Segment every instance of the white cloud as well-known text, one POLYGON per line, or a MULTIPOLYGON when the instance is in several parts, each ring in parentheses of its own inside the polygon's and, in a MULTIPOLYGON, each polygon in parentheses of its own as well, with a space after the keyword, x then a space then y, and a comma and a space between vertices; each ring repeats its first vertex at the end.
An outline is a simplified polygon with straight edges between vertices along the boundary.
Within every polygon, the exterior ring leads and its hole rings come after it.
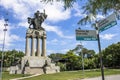
POLYGON ((81 9, 80 8, 79 4, 75 3, 73 9, 77 12, 73 15, 75 16, 78 17, 84 17, 88 15, 84 14, 83 15, 83 10, 81 9))
MULTIPOLYGON (((83 17, 83 18, 87 16, 87 14, 83 13, 83 9, 80 8, 82 7, 78 5, 80 4, 75 3, 73 8, 76 12, 74 15, 74 16, 79 17, 83 17)), ((106 18, 102 15, 99 15, 99 13, 96 17, 97 19, 101 19, 106 18)), ((91 15, 91 14, 90 13, 90 15, 91 15)))
POLYGON ((55 43, 59 41, 57 39, 53 39, 51 42, 55 43))
POLYGON ((63 46, 67 44, 68 43, 70 42, 66 42, 66 41, 62 39, 63 40, 54 39, 52 40, 51 41, 49 40, 48 39, 47 44, 54 45, 58 45, 63 46))
POLYGON ((58 45, 59 42, 56 38, 52 40, 51 41, 47 40, 47 44, 58 45))
POLYGON ((25 39, 20 38, 20 37, 14 34, 13 34, 9 37, 11 38, 11 42, 18 41, 24 41, 25 39))
POLYGON ((5 8, 9 10, 13 10, 11 11, 15 14, 14 15, 15 18, 20 20, 24 22, 25 20, 26 22, 27 17, 33 17, 34 12, 38 10, 43 11, 44 8, 46 11, 46 13, 48 16, 47 20, 50 22, 57 22, 63 20, 69 19, 70 17, 71 11, 69 10, 64 10, 63 3, 58 2, 54 2, 51 6, 50 2, 49 4, 41 3, 40 0, 28 0, 30 1, 26 0, 1 0, 1 4, 0 5, 1 5, 5 8))
POLYGON ((101 19, 106 18, 102 15, 97 15, 98 20, 99 19, 101 19))
POLYGON ((73 39, 75 37, 73 36, 65 36, 62 31, 57 27, 59 26, 52 26, 45 24, 43 24, 44 27, 46 31, 50 31, 54 32, 58 35, 63 38, 73 39))
POLYGON ((61 45, 67 45, 67 42, 62 40, 61 43, 61 45))
POLYGON ((26 22, 21 22, 17 25, 19 26, 28 28, 29 26, 30 25, 26 22))
POLYGON ((46 14, 48 14, 48 16, 47 20, 49 20, 51 22, 57 22, 63 20, 69 19, 71 17, 70 13, 71 15, 71 11, 69 9, 65 10, 63 6, 63 3, 58 2, 54 2, 51 6, 51 4, 48 4, 45 6, 46 14))
POLYGON ((114 37, 118 35, 115 34, 103 34, 105 35, 100 35, 101 38, 106 40, 110 40, 114 37))
POLYGON ((48 55, 52 53, 56 53, 56 51, 54 50, 48 50, 47 48, 47 55, 48 55))
POLYGON ((63 49, 61 50, 47 50, 47 53, 48 55, 52 53, 65 53, 71 49, 63 49))
MULTIPOLYGON (((0 5, 1 5, 5 8, 9 10, 14 13, 14 17, 17 19, 21 20, 25 20, 28 15, 30 15, 29 7, 28 9, 27 6, 24 2, 25 1, 19 0, 1 0, 1 4, 0 5)), ((29 2, 29 1, 28 0, 28 2, 29 2)), ((9 11, 8 10, 8 12, 9 12, 9 11)))

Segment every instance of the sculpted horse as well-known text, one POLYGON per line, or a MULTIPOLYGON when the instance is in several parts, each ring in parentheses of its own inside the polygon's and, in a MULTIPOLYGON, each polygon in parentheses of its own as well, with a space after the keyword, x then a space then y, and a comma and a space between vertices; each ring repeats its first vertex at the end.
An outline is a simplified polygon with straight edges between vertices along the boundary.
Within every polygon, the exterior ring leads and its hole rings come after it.
POLYGON ((32 24, 33 25, 33 29, 43 29, 41 26, 41 25, 47 17, 46 13, 45 15, 45 11, 44 9, 44 13, 40 13, 38 10, 34 15, 34 18, 32 18, 28 17, 28 23, 30 24, 29 27, 30 29, 32 24))

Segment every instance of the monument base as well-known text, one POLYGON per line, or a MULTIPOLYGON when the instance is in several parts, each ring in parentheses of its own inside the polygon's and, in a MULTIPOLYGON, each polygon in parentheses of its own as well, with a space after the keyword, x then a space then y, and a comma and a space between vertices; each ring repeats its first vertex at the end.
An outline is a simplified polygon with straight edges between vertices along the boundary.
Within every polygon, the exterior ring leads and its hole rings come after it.
POLYGON ((24 75, 25 74, 44 74, 43 68, 35 67, 34 68, 32 67, 33 68, 29 67, 25 67, 24 75))
POLYGON ((19 73, 24 74, 48 74, 60 72, 60 70, 59 66, 55 66, 55 64, 53 63, 51 63, 51 59, 47 57, 43 57, 31 56, 27 57, 29 56, 24 56, 22 59, 21 66, 21 70, 20 68, 16 66, 12 66, 10 69, 10 74, 21 74, 19 73))

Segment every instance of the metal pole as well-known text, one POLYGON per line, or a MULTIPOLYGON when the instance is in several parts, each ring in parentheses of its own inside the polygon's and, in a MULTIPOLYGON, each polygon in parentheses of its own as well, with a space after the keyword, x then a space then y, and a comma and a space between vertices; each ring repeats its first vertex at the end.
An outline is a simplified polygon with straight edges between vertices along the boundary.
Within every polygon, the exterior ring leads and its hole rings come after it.
POLYGON ((101 47, 100 43, 99 32, 96 24, 97 37, 98 39, 98 45, 100 58, 100 64, 101 70, 102 80, 106 80, 104 78, 104 74, 103 63, 102 58, 101 47))
POLYGON ((7 31, 6 27, 5 25, 4 33, 3 46, 2 50, 2 54, 1 65, 1 79, 0 80, 2 80, 2 70, 3 66, 4 54, 3 56, 4 51, 5 41, 6 30, 7 31))
POLYGON ((0 80, 2 80, 2 72, 3 66, 4 54, 3 56, 4 52, 5 43, 5 39, 6 31, 7 31, 6 26, 9 24, 4 24, 5 28, 3 31, 4 31, 4 37, 3 42, 2 53, 1 66, 1 70, 0 68, 1 71, 0 80))
POLYGON ((79 46, 78 44, 78 47, 81 51, 82 61, 82 66, 83 76, 84 74, 84 58, 82 50, 83 48, 82 43, 81 41, 79 46))
POLYGON ((82 43, 80 41, 81 45, 81 50, 82 60, 82 64, 83 76, 84 74, 84 59, 82 50, 83 48, 82 43))

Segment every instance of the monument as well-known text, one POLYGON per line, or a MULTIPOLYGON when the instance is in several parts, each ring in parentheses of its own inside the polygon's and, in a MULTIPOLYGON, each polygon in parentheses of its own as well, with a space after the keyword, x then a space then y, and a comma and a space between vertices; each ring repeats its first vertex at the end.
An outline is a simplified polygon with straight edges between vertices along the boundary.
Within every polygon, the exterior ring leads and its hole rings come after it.
POLYGON ((55 66, 55 64, 51 63, 51 59, 47 57, 46 52, 46 38, 47 38, 45 29, 41 26, 41 25, 47 17, 46 13, 45 15, 45 11, 44 9, 44 13, 40 13, 38 10, 35 14, 34 12, 34 18, 32 18, 28 17, 28 23, 30 24, 29 27, 26 32, 26 40, 25 51, 25 55, 22 59, 21 63, 21 67, 19 69, 19 67, 12 69, 11 69, 10 73, 13 74, 11 73, 16 73, 21 74, 19 73, 28 74, 43 74, 47 73, 46 74, 59 72, 60 70, 59 66, 55 66))

